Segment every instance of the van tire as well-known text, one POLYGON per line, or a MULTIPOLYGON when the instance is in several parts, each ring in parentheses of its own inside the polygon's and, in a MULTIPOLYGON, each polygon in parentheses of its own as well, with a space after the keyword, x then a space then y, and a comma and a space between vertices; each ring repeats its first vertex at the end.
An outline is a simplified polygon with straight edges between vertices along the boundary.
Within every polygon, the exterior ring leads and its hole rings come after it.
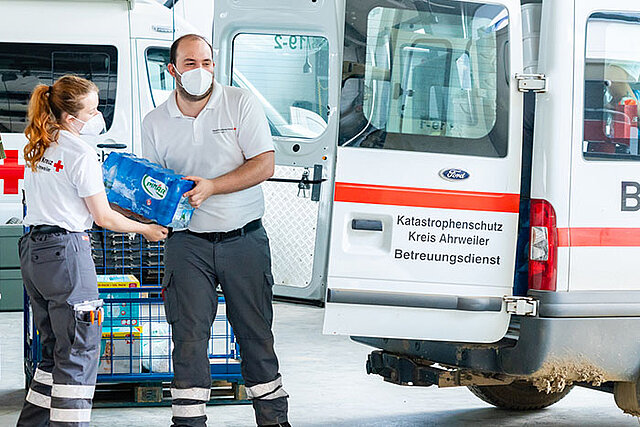
POLYGON ((534 385, 527 381, 516 381, 507 385, 485 386, 468 386, 468 389, 476 396, 487 403, 502 409, 517 410, 525 411, 541 409, 552 405, 564 398, 571 390, 574 386, 566 386, 563 391, 547 393, 539 391, 534 385))

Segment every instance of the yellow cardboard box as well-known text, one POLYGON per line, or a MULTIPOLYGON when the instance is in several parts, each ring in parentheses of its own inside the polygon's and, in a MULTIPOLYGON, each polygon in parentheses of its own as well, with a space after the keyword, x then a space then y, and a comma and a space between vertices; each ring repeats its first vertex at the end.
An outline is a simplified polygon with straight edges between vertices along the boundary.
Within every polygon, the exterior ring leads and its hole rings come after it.
POLYGON ((98 374, 128 374, 141 373, 141 338, 142 328, 138 327, 114 327, 112 328, 104 328, 102 333, 100 363, 99 364, 98 374))
POLYGON ((135 288, 140 287, 140 283, 135 275, 97 275, 98 288, 135 288))

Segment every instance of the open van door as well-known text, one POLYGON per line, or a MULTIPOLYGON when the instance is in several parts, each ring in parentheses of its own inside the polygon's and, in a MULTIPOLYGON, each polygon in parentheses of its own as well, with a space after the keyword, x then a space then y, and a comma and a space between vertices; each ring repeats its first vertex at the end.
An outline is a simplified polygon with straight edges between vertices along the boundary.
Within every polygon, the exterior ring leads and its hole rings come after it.
POLYGON ((252 91, 261 103, 270 126, 276 150, 276 179, 264 184, 266 211, 263 219, 271 241, 275 295, 284 297, 322 301, 325 292, 329 218, 333 188, 329 181, 333 174, 337 133, 341 67, 340 55, 344 5, 342 1, 288 0, 215 0, 213 41, 216 80, 222 84, 235 86, 252 91))
POLYGON ((361 336, 473 342, 495 342, 504 336, 510 320, 504 297, 512 294, 519 206, 522 127, 522 95, 518 92, 515 74, 522 71, 520 1, 508 0, 486 3, 479 1, 376 1, 346 0, 341 116, 337 156, 324 333, 361 336))

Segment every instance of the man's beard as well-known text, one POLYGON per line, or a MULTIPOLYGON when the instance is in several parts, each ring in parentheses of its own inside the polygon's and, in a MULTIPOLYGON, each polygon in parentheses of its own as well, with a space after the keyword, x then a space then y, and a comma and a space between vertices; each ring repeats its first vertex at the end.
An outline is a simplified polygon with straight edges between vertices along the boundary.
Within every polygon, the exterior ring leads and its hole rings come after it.
POLYGON ((178 78, 176 88, 181 97, 186 100, 190 102, 197 102, 206 99, 212 93, 216 78, 212 79, 212 83, 210 87, 204 94, 197 96, 191 94, 187 92, 184 88, 181 83, 181 79, 178 78))

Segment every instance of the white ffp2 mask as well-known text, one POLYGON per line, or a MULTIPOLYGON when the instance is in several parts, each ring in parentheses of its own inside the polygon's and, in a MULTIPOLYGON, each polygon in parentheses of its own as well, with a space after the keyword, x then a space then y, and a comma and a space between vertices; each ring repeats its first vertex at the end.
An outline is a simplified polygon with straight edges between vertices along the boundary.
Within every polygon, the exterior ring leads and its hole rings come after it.
POLYGON ((84 125, 82 127, 79 131, 79 135, 95 136, 99 135, 105 130, 106 126, 102 113, 98 112, 97 114, 93 116, 88 120, 84 121, 76 117, 73 117, 84 125))
POLYGON ((176 67, 176 72, 181 78, 181 85, 186 91, 188 93, 194 96, 200 96, 206 93, 212 85, 213 78, 213 74, 209 71, 202 68, 198 68, 187 71, 182 74, 179 73, 176 67))

